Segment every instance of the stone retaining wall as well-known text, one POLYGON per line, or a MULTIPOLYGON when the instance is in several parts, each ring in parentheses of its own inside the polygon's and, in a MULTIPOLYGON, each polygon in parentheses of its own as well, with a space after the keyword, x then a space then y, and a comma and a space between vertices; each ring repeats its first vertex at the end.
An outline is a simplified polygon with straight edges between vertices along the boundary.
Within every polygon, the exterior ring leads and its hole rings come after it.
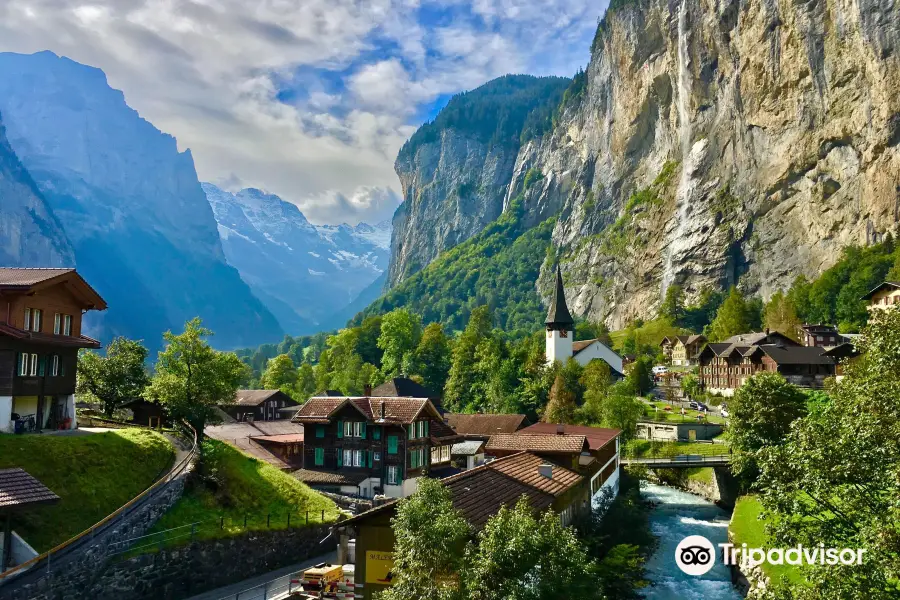
POLYGON ((329 532, 329 525, 274 531, 255 531, 224 539, 202 541, 181 547, 135 557, 109 565, 99 578, 94 581, 85 597, 94 600, 177 600, 241 581, 332 551, 336 545, 332 538, 325 539, 329 532))

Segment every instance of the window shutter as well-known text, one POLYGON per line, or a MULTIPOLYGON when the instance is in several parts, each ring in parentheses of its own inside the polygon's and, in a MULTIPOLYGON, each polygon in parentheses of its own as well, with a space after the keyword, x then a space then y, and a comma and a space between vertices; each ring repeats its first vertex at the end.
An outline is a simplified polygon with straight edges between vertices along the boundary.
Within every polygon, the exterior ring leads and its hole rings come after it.
POLYGON ((427 437, 429 436, 429 423, 431 423, 427 420, 425 421, 424 422, 424 436, 427 437))
POLYGON ((388 454, 396 454, 398 450, 398 440, 397 436, 388 436, 388 454))
POLYGON ((380 440, 381 436, 381 427, 376 426, 373 430, 373 439, 376 440, 380 440))
POLYGON ((59 372, 60 376, 65 376, 65 362, 61 356, 59 366, 59 372))
POLYGON ((315 466, 323 466, 324 460, 324 448, 315 448, 315 466))
POLYGON ((38 365, 38 375, 42 377, 45 376, 46 364, 46 356, 40 356, 38 360, 39 360, 38 365))
POLYGON ((25 366, 27 363, 26 354, 22 353, 19 353, 18 358, 18 375, 23 376, 27 370, 25 366))
POLYGON ((410 439, 414 439, 416 437, 415 433, 415 423, 413 423, 409 425, 409 437, 410 439))
POLYGON ((416 468, 415 463, 415 450, 410 450, 409 453, 409 465, 411 469, 412 469, 416 468))
POLYGON ((367 423, 364 422, 360 423, 360 438, 362 439, 366 439, 366 424, 367 423))
POLYGON ((338 428, 337 437, 339 438, 343 438, 344 428, 344 422, 340 420, 339 420, 337 424, 338 424, 338 428))
POLYGON ((316 428, 316 437, 319 438, 324 438, 325 434, 325 429, 324 425, 317 425, 316 428))
POLYGON ((337 448, 337 467, 342 467, 343 465, 343 449, 341 448, 337 448))
POLYGON ((367 455, 367 465, 370 470, 373 466, 373 455, 372 451, 366 451, 367 455))

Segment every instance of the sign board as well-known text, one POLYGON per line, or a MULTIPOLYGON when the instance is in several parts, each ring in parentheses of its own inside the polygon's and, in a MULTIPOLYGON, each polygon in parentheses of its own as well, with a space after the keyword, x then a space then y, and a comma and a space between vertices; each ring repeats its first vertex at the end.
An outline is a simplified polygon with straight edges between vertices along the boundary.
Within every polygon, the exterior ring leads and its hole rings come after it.
POLYGON ((393 576, 392 572, 394 563, 392 552, 374 551, 371 550, 366 552, 366 568, 365 583, 385 585, 391 585, 393 576))

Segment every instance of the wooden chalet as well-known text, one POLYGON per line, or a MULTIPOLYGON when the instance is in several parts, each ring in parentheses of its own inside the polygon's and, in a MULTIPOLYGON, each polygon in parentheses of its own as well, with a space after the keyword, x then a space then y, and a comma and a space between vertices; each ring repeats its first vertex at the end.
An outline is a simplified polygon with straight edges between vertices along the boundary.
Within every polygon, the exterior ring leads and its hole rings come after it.
POLYGON ((429 398, 368 396, 358 397, 311 397, 299 410, 292 421, 303 425, 305 444, 302 469, 294 473, 297 478, 313 486, 328 488, 332 491, 371 498, 377 495, 406 497, 415 491, 417 478, 428 474, 432 464, 433 451, 445 446, 448 461, 452 444, 461 439, 445 422, 429 398))
MULTIPOLYGON (((562 522, 568 526, 579 513, 590 510, 590 494, 585 477, 575 471, 544 461, 540 456, 527 452, 518 452, 441 480, 449 490, 454 505, 471 526, 473 535, 504 506, 513 507, 523 496, 536 513, 550 510, 560 515, 562 522)), ((340 541, 338 561, 347 556, 347 544, 350 539, 355 539, 356 566, 355 571, 356 597, 369 599, 390 585, 390 572, 393 566, 393 550, 395 541, 390 521, 396 513, 397 501, 392 501, 344 521, 334 527, 340 541)))
POLYGON ((82 348, 100 348, 100 342, 82 334, 83 315, 90 310, 106 310, 107 304, 92 287, 73 269, 27 268, 0 268, 0 432, 76 428, 75 397, 78 350, 82 348))
POLYGON ((219 406, 223 411, 238 421, 270 421, 291 418, 295 411, 290 410, 284 411, 292 407, 300 407, 298 403, 289 396, 279 390, 237 390, 233 402, 219 406))

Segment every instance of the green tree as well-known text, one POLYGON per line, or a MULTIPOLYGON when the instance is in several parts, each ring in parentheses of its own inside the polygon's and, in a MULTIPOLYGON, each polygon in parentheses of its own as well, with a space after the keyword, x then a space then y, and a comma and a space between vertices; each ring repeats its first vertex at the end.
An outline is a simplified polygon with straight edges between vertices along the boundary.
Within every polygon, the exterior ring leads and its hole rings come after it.
POLYGON ((360 356, 363 361, 380 368, 383 354, 383 350, 377 345, 381 334, 382 317, 379 315, 366 317, 357 329, 359 333, 357 338, 356 351, 360 356))
POLYGON ((476 361, 476 351, 480 343, 491 335, 491 322, 489 309, 485 306, 481 306, 472 311, 467 326, 453 346, 451 366, 445 392, 445 404, 450 410, 461 411, 471 399, 471 392, 477 382, 476 361))
POLYGON ((674 325, 681 324, 685 316, 684 292, 682 287, 673 283, 667 287, 663 301, 660 308, 660 317, 664 318, 674 325))
POLYGON ((415 353, 415 367, 414 372, 422 377, 424 386, 438 394, 442 393, 448 379, 451 362, 451 344, 440 323, 431 323, 425 329, 415 353))
POLYGON ((732 463, 732 471, 746 481, 753 481, 758 473, 757 455, 762 448, 782 444, 793 422, 806 413, 806 397, 800 389, 786 381, 779 373, 763 373, 751 377, 737 389, 732 400, 729 404, 731 415, 729 426, 729 437, 733 454, 732 463))
POLYGON ((296 386, 297 394, 294 399, 300 402, 304 402, 310 397, 317 392, 314 370, 313 366, 306 362, 303 362, 298 369, 298 376, 296 386))
POLYGON ((699 398, 701 391, 700 383, 698 378, 694 373, 690 373, 683 376, 680 382, 680 386, 685 397, 691 399, 699 398))
POLYGON ((797 599, 839 598, 851 600, 879 600, 900 597, 900 520, 896 501, 900 493, 900 356, 900 310, 874 311, 868 324, 854 344, 863 355, 845 366, 844 379, 830 389, 831 401, 820 399, 807 415, 793 423, 784 443, 760 451, 761 474, 758 486, 774 547, 801 544, 805 546, 862 549, 865 553, 862 565, 844 566, 817 565, 803 569, 807 583, 790 586, 790 596, 797 599))
POLYGON ((752 313, 744 297, 736 287, 732 287, 726 299, 718 309, 715 318, 710 325, 708 335, 710 341, 721 341, 738 334, 749 332, 751 328, 752 313))
POLYGON ((792 300, 782 292, 778 291, 773 294, 765 307, 765 314, 764 318, 765 326, 772 331, 777 331, 798 342, 801 323, 792 300))
POLYGON ((416 349, 420 342, 422 334, 422 322, 419 316, 405 309, 396 309, 382 316, 380 332, 377 343, 378 348, 383 351, 382 362, 382 371, 387 378, 399 374, 405 357, 416 349))
POLYGON ((504 507, 488 521, 478 536, 478 545, 469 550, 468 598, 475 600, 541 600, 549 598, 603 599, 596 574, 598 568, 576 536, 573 529, 562 524, 558 515, 549 510, 537 518, 527 499, 521 498, 514 508, 504 507))
POLYGON ((654 386, 654 379, 652 371, 653 361, 651 357, 645 355, 637 358, 627 376, 628 381, 635 394, 642 396, 650 392, 654 386))
POLYGON ((449 490, 438 480, 422 477, 419 481, 418 489, 415 493, 398 504, 396 515, 391 521, 394 538, 394 577, 391 587, 377 595, 382 600, 406 600, 411 599, 436 600, 465 599, 461 591, 438 582, 438 578, 459 574, 460 583, 464 584, 466 580, 465 550, 471 535, 469 525, 453 505, 449 490))
POLYGON ((694 332, 700 332, 712 322, 718 309, 721 305, 725 298, 724 294, 720 291, 707 287, 702 290, 696 304, 686 307, 683 322, 684 326, 694 332))
POLYGON ((601 423, 603 416, 603 405, 612 384, 610 368, 604 360, 592 360, 584 367, 581 379, 581 383, 584 390, 584 401, 579 411, 578 421, 588 425, 601 423))
POLYGON ((622 440, 627 441, 634 438, 638 419, 643 415, 643 404, 635 397, 635 391, 628 380, 616 382, 611 388, 603 405, 603 426, 619 429, 622 431, 622 440))
POLYGON ((91 351, 81 351, 78 362, 76 391, 80 395, 87 395, 97 399, 103 406, 103 413, 110 418, 116 409, 127 401, 141 396, 148 382, 148 378, 145 366, 148 350, 140 341, 130 340, 123 337, 116 337, 108 345, 105 356, 91 351))
POLYGON ((186 420, 196 431, 202 439, 205 426, 218 421, 217 405, 232 402, 240 382, 246 375, 247 368, 234 353, 215 351, 205 339, 212 335, 211 331, 203 327, 199 316, 187 322, 183 333, 177 335, 169 331, 164 333, 165 347, 158 355, 155 372, 145 393, 148 398, 165 406, 173 418, 186 420))
POLYGON ((291 357, 287 354, 282 354, 272 359, 270 359, 265 370, 262 375, 260 383, 264 389, 279 390, 293 397, 296 392, 295 388, 298 380, 298 372, 291 357))

